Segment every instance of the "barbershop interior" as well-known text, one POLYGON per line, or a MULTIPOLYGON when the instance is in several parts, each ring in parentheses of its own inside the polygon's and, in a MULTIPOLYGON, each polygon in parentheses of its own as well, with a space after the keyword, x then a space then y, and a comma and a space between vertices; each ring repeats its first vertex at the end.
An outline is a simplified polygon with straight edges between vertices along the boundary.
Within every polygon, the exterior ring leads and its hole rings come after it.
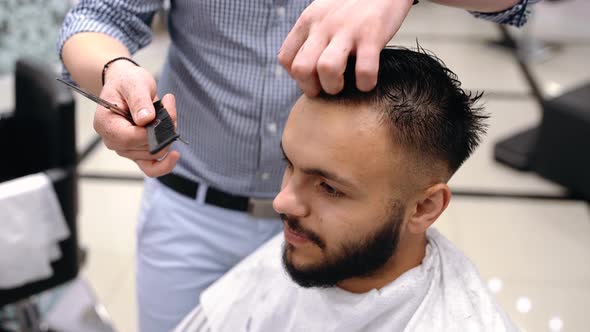
MULTIPOLYGON (((464 298, 446 297, 448 307, 428 308, 411 316, 427 325, 361 325, 349 331, 590 331, 590 2, 583 0, 528 1, 526 24, 520 27, 484 19, 462 8, 453 8, 424 0, 414 4, 388 44, 416 50, 417 47, 435 55, 456 74, 463 90, 483 95, 478 102, 488 116, 486 132, 479 145, 447 183, 452 198, 432 225, 474 264, 491 307, 479 308, 485 317, 496 317, 495 310, 513 325, 494 325, 498 321, 482 321, 482 328, 438 325, 436 313, 464 305, 464 298), (419 326, 440 326, 432 329, 421 329, 419 326)), ((184 321, 175 331, 237 331, 229 325, 215 325, 214 317, 204 316, 212 324, 206 329, 191 325, 190 314, 200 302, 189 286, 176 302, 177 292, 182 292, 177 263, 162 263, 163 273, 152 275, 141 262, 141 250, 153 250, 138 244, 141 213, 149 213, 144 200, 149 183, 159 183, 99 134, 97 102, 55 79, 66 77, 58 50, 61 31, 67 14, 81 0, 0 0, 0 332, 163 332, 184 321), (177 323, 164 328, 154 322, 160 316, 173 315, 177 323), (171 290, 138 291, 148 280, 171 290), (195 299, 189 308, 185 299, 195 299)), ((110 70, 136 64, 159 80, 168 57, 180 56, 172 52, 170 28, 179 29, 168 15, 187 1, 164 1, 151 20, 152 40, 128 58, 111 63, 110 70)), ((256 318, 248 317, 247 331, 348 331, 331 325, 257 325, 256 318)), ((200 142, 189 139, 200 136, 186 134, 191 125, 177 128, 181 136, 188 136, 188 148, 175 135, 171 149, 188 149, 191 145, 210 144, 198 152, 234 153, 213 139, 200 142)), ((198 238, 174 246, 175 238, 162 230, 159 239, 180 255, 190 252, 191 242, 199 249, 204 242, 198 238)), ((262 65, 266 73, 258 73, 267 80, 290 81, 290 73, 273 58, 272 65, 262 65)), ((265 138, 278 146, 285 123, 257 123, 265 138)), ((273 20, 290 19, 288 1, 265 1, 273 20)), ((275 218, 282 228, 277 236, 286 241, 311 241, 283 230, 278 213, 275 218)), ((258 310, 280 322, 282 313, 269 299, 265 310, 258 310)), ((230 253, 234 248, 230 237, 211 238, 230 253)), ((204 51, 208 67, 215 64, 215 49, 204 51)), ((305 319, 315 303, 287 319, 305 319)), ((201 281, 198 270, 193 276, 185 271, 186 283, 201 281)), ((199 88, 218 89, 219 82, 205 82, 199 88)), ((181 101, 176 103, 176 113, 201 111, 184 109, 181 101)), ((297 150, 283 139, 284 154, 297 150)), ((164 163, 174 157, 168 153, 153 162, 164 163)), ((250 213, 258 199, 245 199, 250 213)), ((267 173, 260 174, 260 182, 276 179, 267 173)), ((168 87, 189 88, 193 86, 166 82, 168 87)), ((169 215, 188 215, 191 211, 175 211, 169 215)), ((158 238, 158 226, 153 224, 150 231, 158 238)), ((209 185, 204 204, 206 205, 213 185, 209 185)), ((83 63, 91 60, 82 56, 74 60, 83 63)), ((153 218, 168 219, 165 211, 153 218)), ((208 312, 206 302, 201 302, 204 312, 208 312)), ((195 188, 194 195, 207 191, 195 188)), ((214 166, 226 172, 226 165, 214 166)), ((224 273, 208 281, 208 286, 224 273)))

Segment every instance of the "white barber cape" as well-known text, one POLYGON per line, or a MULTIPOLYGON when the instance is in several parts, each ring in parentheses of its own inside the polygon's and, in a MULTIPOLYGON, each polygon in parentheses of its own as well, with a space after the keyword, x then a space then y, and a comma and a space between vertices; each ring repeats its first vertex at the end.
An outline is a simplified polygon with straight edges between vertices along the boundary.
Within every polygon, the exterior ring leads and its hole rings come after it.
POLYGON ((201 297, 201 304, 177 326, 176 332, 227 331, 254 331, 258 332, 281 331, 454 331, 462 332, 469 331, 518 331, 490 294, 471 261, 457 249, 435 229, 429 229, 427 233, 428 244, 425 257, 421 265, 410 270, 385 287, 362 294, 354 294, 338 288, 302 288, 292 281, 282 266, 281 258, 283 235, 278 235, 236 266, 204 292, 201 297))

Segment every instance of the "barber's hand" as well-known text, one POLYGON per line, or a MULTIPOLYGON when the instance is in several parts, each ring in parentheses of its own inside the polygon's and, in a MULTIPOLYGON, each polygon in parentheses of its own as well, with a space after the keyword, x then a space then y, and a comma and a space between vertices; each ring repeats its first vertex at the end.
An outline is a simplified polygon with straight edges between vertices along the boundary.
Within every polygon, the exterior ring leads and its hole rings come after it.
POLYGON ((344 82, 343 75, 349 55, 356 54, 357 59, 355 71, 357 87, 362 91, 370 91, 376 86, 380 51, 399 29, 412 5, 413 0, 315 0, 306 8, 285 40, 278 54, 279 62, 297 82, 305 94, 313 97, 322 90, 333 95, 342 90, 344 82))
MULTIPOLYGON (((157 100, 155 80, 146 69, 138 67, 127 61, 119 60, 110 65, 105 76, 105 84, 101 92, 100 97, 112 103, 117 104, 120 108, 129 110, 136 124, 136 127, 123 117, 101 106, 97 107, 94 119, 94 129, 102 138, 105 145, 111 150, 124 157, 135 161, 141 170, 149 177, 157 177, 171 172, 181 155, 176 151, 169 151, 170 145, 155 155, 150 155, 147 140, 147 130, 143 127, 155 119, 155 111, 152 102, 157 100)), ((175 105, 175 97, 171 94, 167 94, 162 98, 162 102, 176 126, 177 117, 175 105)))

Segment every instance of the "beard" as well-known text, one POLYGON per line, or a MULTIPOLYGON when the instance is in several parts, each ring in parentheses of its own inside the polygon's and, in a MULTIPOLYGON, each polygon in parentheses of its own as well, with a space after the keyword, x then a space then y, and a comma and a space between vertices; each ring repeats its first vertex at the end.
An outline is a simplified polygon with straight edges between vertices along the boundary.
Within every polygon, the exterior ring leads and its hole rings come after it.
MULTIPOLYGON (((286 242, 283 246, 282 259, 284 267, 293 281, 304 288, 315 287, 334 287, 341 281, 352 278, 369 276, 380 268, 395 254, 399 241, 399 236, 405 208, 401 203, 395 202, 392 207, 387 217, 387 222, 375 231, 354 242, 347 242, 340 244, 338 252, 327 256, 324 262, 314 265, 298 268, 290 260, 288 256, 289 251, 294 249, 292 245, 286 242)), ((298 220, 289 218, 285 215, 281 215, 282 219, 286 221, 290 228, 305 235, 326 254, 326 243, 317 235, 307 230, 302 229, 298 220)))

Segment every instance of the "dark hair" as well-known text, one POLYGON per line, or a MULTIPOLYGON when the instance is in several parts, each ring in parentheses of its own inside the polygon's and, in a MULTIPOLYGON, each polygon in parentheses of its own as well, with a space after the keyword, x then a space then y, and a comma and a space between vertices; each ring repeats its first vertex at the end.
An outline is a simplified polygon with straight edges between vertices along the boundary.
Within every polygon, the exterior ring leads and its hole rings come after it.
POLYGON ((349 104, 363 104, 376 105, 378 110, 383 111, 383 119, 391 125, 395 141, 403 147, 415 152, 422 158, 440 160, 447 163, 450 175, 454 173, 475 149, 488 126, 483 121, 489 117, 482 113, 482 107, 474 106, 481 97, 482 93, 473 94, 462 89, 455 73, 448 69, 441 60, 418 46, 416 51, 400 47, 389 47, 381 50, 377 85, 371 92, 363 92, 357 89, 355 79, 355 58, 350 56, 344 76, 344 89, 335 96, 323 92, 317 97, 327 101, 334 101, 349 104))

